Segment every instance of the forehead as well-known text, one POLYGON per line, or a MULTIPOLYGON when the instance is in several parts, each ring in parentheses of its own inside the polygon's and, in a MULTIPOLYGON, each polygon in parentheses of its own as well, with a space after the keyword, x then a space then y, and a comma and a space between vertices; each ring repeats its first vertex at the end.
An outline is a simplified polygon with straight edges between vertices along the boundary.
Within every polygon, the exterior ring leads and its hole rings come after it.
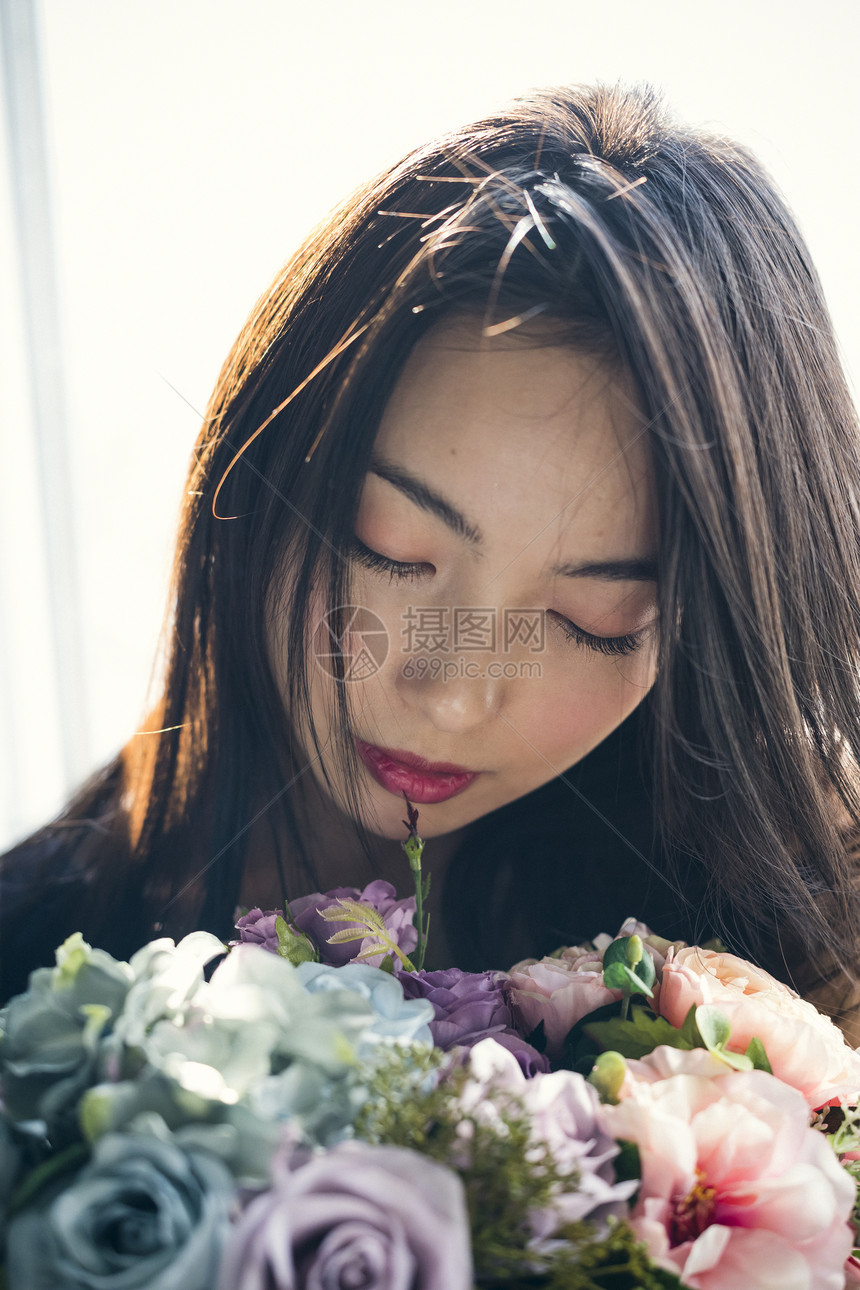
POLYGON ((556 538, 574 528, 576 541, 599 549, 612 539, 621 554, 650 554, 656 551, 656 501, 650 444, 631 378, 620 365, 586 353, 560 340, 558 326, 534 324, 487 341, 475 319, 458 318, 441 322, 425 335, 410 355, 383 414, 375 445, 375 456, 405 468, 439 490, 471 519, 491 530, 501 522, 551 526, 556 538))

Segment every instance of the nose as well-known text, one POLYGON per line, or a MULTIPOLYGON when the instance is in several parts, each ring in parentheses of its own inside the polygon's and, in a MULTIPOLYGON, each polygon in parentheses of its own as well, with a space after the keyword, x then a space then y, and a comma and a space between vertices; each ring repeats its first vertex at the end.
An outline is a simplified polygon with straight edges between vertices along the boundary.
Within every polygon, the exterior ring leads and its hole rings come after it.
POLYGON ((505 682, 488 674, 489 654, 477 654, 446 657, 438 654, 418 659, 406 657, 399 660, 396 684, 399 694, 407 706, 419 712, 440 731, 452 734, 462 734, 480 727, 490 721, 503 703, 502 691, 505 682))

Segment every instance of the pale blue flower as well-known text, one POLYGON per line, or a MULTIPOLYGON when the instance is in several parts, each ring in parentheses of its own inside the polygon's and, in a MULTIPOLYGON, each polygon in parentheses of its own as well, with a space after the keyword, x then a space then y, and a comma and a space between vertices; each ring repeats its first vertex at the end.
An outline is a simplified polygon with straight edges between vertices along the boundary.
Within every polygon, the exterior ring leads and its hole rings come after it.
POLYGON ((433 1045, 430 1024, 435 1015, 432 1004, 426 999, 407 1000, 397 977, 367 964, 350 963, 338 968, 318 963, 303 963, 295 970, 306 989, 313 994, 347 991, 364 999, 373 1011, 372 1020, 362 1029, 357 1054, 362 1058, 370 1056, 377 1044, 395 1041, 433 1045))
POLYGON ((0 1094, 7 1114, 14 1122, 40 1123, 54 1148, 78 1136, 76 1104, 88 1086, 106 1077, 115 1080, 127 1073, 126 1066, 140 1067, 136 1058, 129 1059, 129 1050, 138 1047, 157 1018, 176 1015, 203 982, 203 968, 216 956, 224 953, 224 945, 209 933, 194 933, 176 945, 167 938, 148 944, 128 964, 89 946, 77 932, 56 950, 56 967, 35 970, 25 993, 12 999, 0 1014, 0 1094))
MULTIPOLYGON (((91 1142, 106 1133, 128 1129, 141 1114, 156 1114, 176 1133, 185 1125, 206 1125, 207 1131, 235 1120, 238 1108, 260 1126, 289 1124, 309 1142, 328 1144, 347 1133, 360 1104, 366 1072, 359 1062, 383 1043, 401 1041, 430 1043, 431 1005, 423 1001, 407 1002, 396 978, 364 964, 333 970, 308 963, 297 969, 287 961, 254 945, 240 945, 218 966, 207 984, 173 955, 166 965, 135 983, 112 1042, 123 1036, 132 1043, 137 1068, 129 1078, 103 1082, 85 1092, 79 1116, 85 1135, 91 1142), (150 990, 159 996, 151 1007, 150 990)), ((260 1141, 272 1151, 276 1137, 261 1127, 260 1141)))

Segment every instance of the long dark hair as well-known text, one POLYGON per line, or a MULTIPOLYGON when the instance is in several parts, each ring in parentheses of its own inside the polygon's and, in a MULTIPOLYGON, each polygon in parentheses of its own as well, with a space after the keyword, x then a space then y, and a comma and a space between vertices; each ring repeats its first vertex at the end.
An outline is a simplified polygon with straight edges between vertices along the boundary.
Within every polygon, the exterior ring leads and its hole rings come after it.
MULTIPOLYGON (((263 810, 275 845, 286 844, 288 887, 309 890, 308 829, 294 784, 304 766, 266 652, 266 606, 279 597, 287 616, 291 713, 309 709, 305 654, 309 595, 321 575, 332 607, 349 602, 348 550, 361 486, 384 403, 412 346, 446 311, 478 311, 490 335, 540 314, 556 321, 571 343, 617 358, 635 379, 656 469, 660 521, 658 678, 625 730, 626 763, 647 820, 637 835, 669 881, 692 892, 715 932, 729 926, 740 949, 760 955, 784 938, 800 963, 855 957, 859 910, 844 823, 860 827, 860 505, 860 438, 818 278, 790 212, 753 156, 733 142, 673 125, 652 90, 601 86, 541 91, 418 150, 353 196, 316 230, 258 302, 221 372, 191 463, 165 638, 166 679, 146 727, 70 806, 53 828, 98 818, 79 846, 91 882, 87 909, 131 891, 143 933, 225 923, 238 895, 250 821, 263 810)), ((449 910, 484 947, 509 944, 514 908, 539 950, 565 928, 547 925, 545 890, 577 886, 562 801, 586 813, 573 772, 519 802, 470 833, 468 864, 454 865, 449 910), (523 845, 542 851, 546 884, 532 865, 528 882, 545 893, 524 906, 516 872, 523 845), (492 918, 475 923, 468 905, 481 883, 499 891, 492 918)), ((364 839, 346 686, 338 686, 340 755, 352 774, 351 807, 364 839)), ((604 815, 618 799, 618 766, 610 757, 583 796, 604 815)))

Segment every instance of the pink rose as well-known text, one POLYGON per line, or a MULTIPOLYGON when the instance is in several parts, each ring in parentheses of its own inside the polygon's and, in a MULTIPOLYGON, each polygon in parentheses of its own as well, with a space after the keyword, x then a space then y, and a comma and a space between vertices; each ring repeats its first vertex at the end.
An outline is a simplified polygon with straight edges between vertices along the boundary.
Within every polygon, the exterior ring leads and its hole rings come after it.
POLYGON ((559 957, 547 957, 541 960, 523 960, 510 970, 507 990, 519 1027, 526 1037, 543 1021, 547 1052, 551 1056, 560 1056, 567 1033, 581 1018, 606 1004, 621 999, 621 991, 607 989, 602 982, 602 953, 581 947, 571 947, 564 950, 559 957))
POLYGON ((678 952, 663 968, 658 1010, 673 1026, 680 1027, 692 1005, 713 1004, 727 1015, 732 1026, 728 1048, 742 1053, 754 1036, 763 1042, 775 1076, 802 1092, 810 1107, 816 1108, 833 1099, 846 1098, 856 1101, 860 1092, 860 1055, 848 1046, 836 1025, 791 989, 762 970, 733 955, 689 947, 678 952))
POLYGON ((543 1020, 547 1055, 560 1056, 566 1035, 578 1020, 606 1004, 621 999, 621 991, 608 989, 603 985, 602 968, 604 953, 614 939, 638 934, 654 962, 658 982, 654 988, 655 999, 659 991, 659 979, 667 951, 681 946, 683 942, 669 942, 653 934, 646 925, 631 917, 627 918, 615 938, 602 932, 590 945, 568 947, 543 960, 525 959, 510 970, 507 990, 521 1031, 526 1038, 543 1020))
POLYGON ((761 1071, 715 1075, 701 1065, 713 1060, 707 1053, 656 1050, 657 1066, 665 1059, 676 1073, 664 1078, 647 1061, 630 1063, 632 1076, 618 1105, 603 1107, 604 1122, 614 1137, 638 1143, 643 1179, 630 1222, 653 1258, 694 1290, 735 1290, 742 1286, 778 1286, 783 1290, 843 1290, 845 1265, 854 1241, 849 1220, 856 1190, 821 1133, 809 1127, 807 1106, 801 1094, 761 1071))

